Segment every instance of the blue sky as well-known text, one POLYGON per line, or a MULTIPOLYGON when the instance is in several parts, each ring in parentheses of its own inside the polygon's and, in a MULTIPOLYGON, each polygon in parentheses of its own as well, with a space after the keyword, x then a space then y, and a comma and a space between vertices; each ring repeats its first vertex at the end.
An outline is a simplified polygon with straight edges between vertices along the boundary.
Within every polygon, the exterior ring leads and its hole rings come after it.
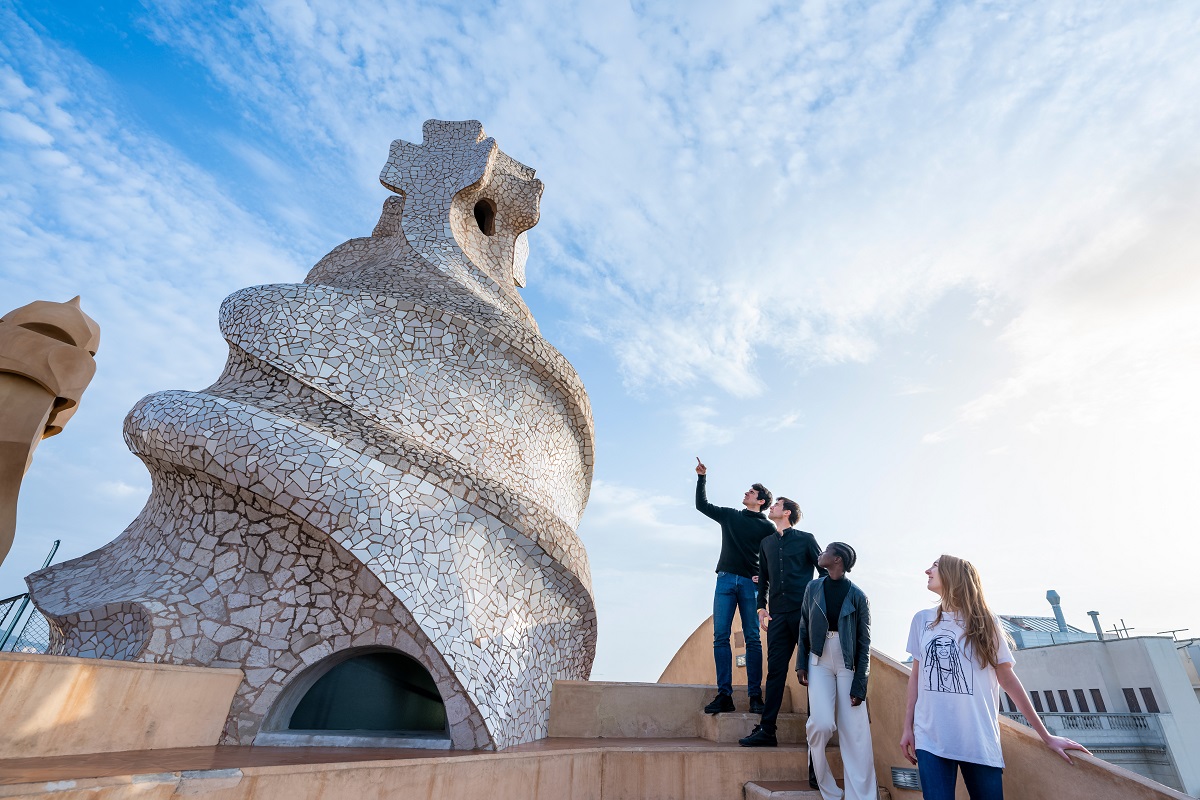
POLYGON ((424 118, 480 119, 506 152, 535 168, 546 185, 540 223, 532 232, 526 299, 547 337, 576 365, 593 399, 599 449, 595 483, 581 532, 590 551, 601 627, 594 678, 654 680, 685 636, 709 614, 719 532, 691 507, 694 455, 710 465, 711 500, 732 505, 753 480, 798 500, 818 541, 848 540, 861 554, 854 576, 873 599, 876 645, 900 655, 911 613, 931 601, 920 571, 942 551, 970 557, 981 569, 998 612, 1048 614, 1044 591, 1058 589, 1070 622, 1086 627, 1088 609, 1147 632, 1200 625, 1193 586, 1200 552, 1191 505, 1200 477, 1195 397, 1200 386, 1200 106, 1200 6, 1181 3, 1004 2, 730 3, 650 4, 505 2, 476 6, 308 1, 235 6, 191 3, 0 3, 0 302, 4 312, 33 300, 75 296, 103 328, 98 374, 64 435, 41 444, 22 491, 17 544, 0 571, 0 595, 16 594, 56 537, 67 559, 110 541, 135 517, 150 489, 146 472, 120 440, 123 415, 148 392, 209 385, 225 361, 215 316, 222 297, 248 284, 298 281, 328 249, 371 230, 386 192, 376 180, 392 138, 418 139, 424 118), (1157 592, 1130 590, 1150 577, 1157 592))

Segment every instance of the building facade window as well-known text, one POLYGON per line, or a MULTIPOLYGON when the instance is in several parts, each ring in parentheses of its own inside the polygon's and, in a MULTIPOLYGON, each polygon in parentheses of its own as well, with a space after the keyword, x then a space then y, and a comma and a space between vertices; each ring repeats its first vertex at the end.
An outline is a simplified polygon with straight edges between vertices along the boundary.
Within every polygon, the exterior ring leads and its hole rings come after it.
POLYGON ((1139 713, 1142 711, 1136 694, 1132 688, 1123 688, 1122 691, 1127 704, 1128 708, 1131 713, 1139 713))
POLYGON ((1041 699, 1037 691, 1028 691, 1035 710, 1040 714, 1044 711, 1041 699))
POLYGON ((1045 697, 1048 710, 1052 713, 1058 713, 1058 708, 1054 694, 1052 690, 1045 690, 1043 693, 1045 697))
POLYGON ((1059 694, 1062 704, 1062 710, 1069 713, 1074 711, 1068 690, 1059 690, 1059 694))
POLYGON ((1099 689, 1091 689, 1090 691, 1093 702, 1093 705, 1097 713, 1106 713, 1106 706, 1102 695, 1099 689))
POLYGON ((1160 709, 1151 688, 1145 687, 1139 690, 1145 705, 1147 712, 1152 713, 1160 713, 1160 709))
POLYGON ((1074 692, 1077 706, 1080 712, 1085 713, 1090 712, 1084 691, 1081 689, 1075 689, 1074 692))

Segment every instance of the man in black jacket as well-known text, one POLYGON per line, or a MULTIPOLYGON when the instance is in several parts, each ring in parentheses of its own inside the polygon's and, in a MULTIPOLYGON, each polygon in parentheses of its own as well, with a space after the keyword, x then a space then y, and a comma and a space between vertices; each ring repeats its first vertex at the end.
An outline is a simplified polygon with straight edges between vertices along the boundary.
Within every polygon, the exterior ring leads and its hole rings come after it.
POLYGON ((755 483, 744 495, 741 510, 716 506, 708 502, 706 494, 706 467, 697 457, 696 509, 721 524, 722 546, 716 569, 717 577, 713 612, 714 634, 714 655, 718 688, 717 696, 704 709, 705 713, 733 712, 735 708, 732 697, 732 653, 730 637, 734 612, 740 609, 746 649, 747 679, 751 713, 760 713, 762 709, 762 653, 754 609, 756 605, 755 583, 758 579, 760 542, 774 533, 774 528, 762 511, 770 505, 772 494, 761 484, 755 483))
POLYGON ((760 623, 767 632, 768 660, 765 706, 760 725, 748 736, 740 740, 741 746, 777 746, 776 723, 793 654, 798 643, 805 589, 814 576, 814 570, 822 575, 827 572, 816 563, 822 551, 812 534, 794 528, 802 515, 798 503, 781 496, 770 509, 769 516, 779 533, 762 540, 759 565, 757 607, 760 623))

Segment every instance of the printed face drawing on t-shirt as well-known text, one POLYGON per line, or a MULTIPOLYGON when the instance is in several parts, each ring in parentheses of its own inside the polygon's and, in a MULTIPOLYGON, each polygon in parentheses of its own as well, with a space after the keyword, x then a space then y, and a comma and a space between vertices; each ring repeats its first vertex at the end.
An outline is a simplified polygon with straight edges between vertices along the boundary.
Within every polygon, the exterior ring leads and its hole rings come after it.
POLYGON ((973 694, 968 675, 963 667, 957 643, 953 636, 942 634, 931 639, 926 647, 924 669, 927 690, 931 691, 962 694, 973 694))

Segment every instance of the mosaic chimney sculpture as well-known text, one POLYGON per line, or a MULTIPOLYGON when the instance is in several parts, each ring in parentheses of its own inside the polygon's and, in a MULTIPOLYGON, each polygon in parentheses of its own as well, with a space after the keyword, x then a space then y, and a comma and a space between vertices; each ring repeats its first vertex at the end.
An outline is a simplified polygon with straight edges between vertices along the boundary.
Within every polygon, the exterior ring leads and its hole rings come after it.
POLYGON ((152 472, 153 491, 142 513, 116 540, 91 554, 28 576, 34 601, 55 628, 54 653, 150 662, 242 668, 247 676, 234 701, 222 742, 249 745, 261 733, 286 727, 283 699, 339 657, 377 647, 405 653, 427 669, 443 702, 453 747, 503 747, 545 736, 552 680, 588 678, 594 653, 596 624, 586 552, 574 532, 587 501, 592 473, 593 425, 586 392, 572 366, 542 338, 516 287, 523 285, 527 231, 538 221, 542 185, 532 170, 501 152, 479 123, 427 121, 421 145, 394 141, 380 180, 391 192, 372 236, 347 241, 322 258, 302 283, 260 286, 237 291, 222 303, 219 322, 231 352, 217 383, 200 392, 169 391, 143 398, 125 420, 126 442, 152 472))
POLYGON ((96 370, 94 357, 99 345, 100 329, 96 322, 81 310, 79 296, 65 303, 37 301, 12 311, 0 319, 0 421, 0 564, 4 561, 15 538, 17 502, 21 483, 40 441, 61 432, 67 421, 74 413, 96 370))

